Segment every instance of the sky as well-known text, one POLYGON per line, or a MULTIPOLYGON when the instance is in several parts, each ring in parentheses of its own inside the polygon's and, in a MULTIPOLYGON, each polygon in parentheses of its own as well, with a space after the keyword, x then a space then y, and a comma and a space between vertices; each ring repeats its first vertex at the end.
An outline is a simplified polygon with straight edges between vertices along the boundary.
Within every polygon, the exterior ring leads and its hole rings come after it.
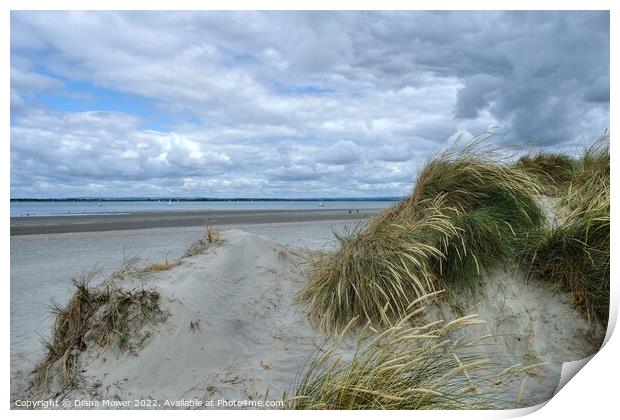
POLYGON ((520 153, 539 149, 574 153, 609 128, 609 12, 43 12, 11 12, 11 194, 11 198, 166 196, 237 197, 359 197, 407 195, 427 157, 448 147, 459 134, 468 139, 492 129, 496 143, 516 146, 520 153))

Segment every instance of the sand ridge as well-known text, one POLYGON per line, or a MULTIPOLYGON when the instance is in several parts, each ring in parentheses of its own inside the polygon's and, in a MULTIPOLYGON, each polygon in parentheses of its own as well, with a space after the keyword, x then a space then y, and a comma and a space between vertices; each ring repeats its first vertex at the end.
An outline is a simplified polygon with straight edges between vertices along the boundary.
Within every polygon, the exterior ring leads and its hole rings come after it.
POLYGON ((233 230, 224 235, 224 243, 208 253, 184 259, 183 264, 168 271, 152 274, 125 286, 129 288, 140 285, 157 288, 162 297, 162 309, 171 314, 136 355, 115 350, 90 349, 80 357, 85 368, 82 384, 71 393, 74 397, 108 399, 154 399, 162 402, 166 400, 199 399, 259 400, 267 397, 279 400, 295 381, 305 362, 321 343, 321 337, 312 330, 303 312, 291 304, 294 295, 305 280, 305 258, 293 251, 252 234, 233 230))

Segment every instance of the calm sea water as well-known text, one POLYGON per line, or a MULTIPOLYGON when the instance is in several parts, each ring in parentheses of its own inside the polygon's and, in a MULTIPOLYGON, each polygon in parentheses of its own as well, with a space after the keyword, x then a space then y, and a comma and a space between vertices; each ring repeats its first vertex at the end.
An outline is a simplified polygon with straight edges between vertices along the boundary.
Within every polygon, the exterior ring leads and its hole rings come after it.
POLYGON ((125 213, 155 211, 219 210, 303 210, 323 208, 324 209, 379 209, 386 208, 394 203, 390 201, 254 201, 211 201, 191 202, 183 201, 173 202, 169 205, 168 200, 159 201, 110 201, 98 202, 94 201, 82 202, 11 202, 11 217, 48 216, 91 214, 125 213))

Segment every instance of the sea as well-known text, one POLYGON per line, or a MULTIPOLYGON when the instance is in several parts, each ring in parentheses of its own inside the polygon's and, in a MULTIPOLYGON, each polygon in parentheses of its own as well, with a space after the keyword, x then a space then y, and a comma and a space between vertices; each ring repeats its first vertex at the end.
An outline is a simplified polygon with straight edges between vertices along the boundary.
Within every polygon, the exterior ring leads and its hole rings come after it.
POLYGON ((126 200, 100 200, 79 201, 10 201, 10 217, 55 216, 68 216, 90 214, 103 214, 172 211, 201 211, 252 210, 299 210, 322 209, 346 210, 379 209, 386 208, 394 204, 395 200, 280 200, 275 201, 259 200, 252 201, 246 200, 189 201, 169 200, 136 201, 126 200))

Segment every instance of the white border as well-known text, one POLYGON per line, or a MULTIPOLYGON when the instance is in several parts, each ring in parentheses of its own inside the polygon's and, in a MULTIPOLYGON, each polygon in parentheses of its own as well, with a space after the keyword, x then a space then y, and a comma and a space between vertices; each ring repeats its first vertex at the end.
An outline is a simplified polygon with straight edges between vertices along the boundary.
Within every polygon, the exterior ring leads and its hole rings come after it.
MULTIPOLYGON (((10 1, 1 2, 4 10, 0 22, 3 52, 2 83, 2 148, 0 170, 4 200, 0 208, 3 222, 2 227, 3 288, 2 301, 3 334, 1 351, 4 361, 0 393, 5 399, 4 410, 9 411, 10 367, 10 339, 9 335, 10 295, 10 227, 9 223, 10 171, 10 116, 10 10, 103 9, 126 10, 144 9, 165 10, 169 9, 182 10, 291 10, 375 10, 379 9, 400 10, 587 10, 611 10, 611 75, 618 74, 618 29, 620 22, 617 1, 607 0, 572 1, 535 0, 507 1, 502 2, 483 0, 458 1, 454 0, 416 2, 397 0, 371 0, 345 1, 334 0, 270 1, 253 2, 238 0, 228 0, 224 2, 203 2, 188 0, 165 1, 96 0, 87 2, 72 0, 57 1, 53 3, 40 0, 10 1)), ((616 384, 620 346, 618 339, 612 335, 602 350, 546 405, 531 414, 531 418, 538 419, 554 417, 587 419, 606 418, 617 412, 618 400, 616 384)), ((405 418, 467 418, 475 419, 515 417, 531 413, 534 409, 525 410, 450 412, 389 412, 390 417, 405 418)), ((247 411, 252 417, 291 417, 308 418, 318 416, 337 419, 382 416, 386 413, 369 412, 285 412, 275 411, 247 411)), ((96 411, 88 413, 88 417, 107 419, 110 415, 121 416, 130 415, 134 418, 168 418, 171 412, 161 410, 156 412, 96 411)), ((9 416, 45 418, 55 418, 60 415, 70 418, 82 418, 85 413, 80 411, 60 412, 11 410, 9 416)), ((612 263, 612 282, 611 323, 615 324, 618 312, 617 267, 612 263)), ((219 418, 232 419, 240 413, 220 410, 215 413, 183 411, 180 415, 194 418, 215 415, 219 418)), ((618 85, 612 77, 610 116, 613 116, 618 97, 618 85)), ((612 212, 617 207, 616 192, 617 172, 612 164, 612 212)), ((612 222, 611 229, 612 238, 619 238, 617 225, 612 222)), ((614 262, 618 246, 612 240, 611 249, 614 262)), ((616 160, 616 148, 612 146, 612 163, 616 160)))

